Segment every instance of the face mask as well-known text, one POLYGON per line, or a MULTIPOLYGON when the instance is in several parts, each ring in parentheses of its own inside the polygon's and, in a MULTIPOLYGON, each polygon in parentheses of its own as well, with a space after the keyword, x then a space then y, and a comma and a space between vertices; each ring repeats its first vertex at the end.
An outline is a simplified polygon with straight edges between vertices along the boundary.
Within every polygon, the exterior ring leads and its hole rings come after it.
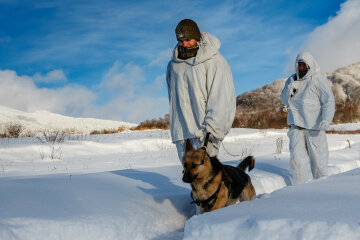
POLYGON ((301 79, 302 78, 307 74, 308 70, 304 71, 299 71, 299 78, 301 79))
POLYGON ((306 63, 302 62, 301 63, 306 65, 308 67, 304 68, 303 68, 302 72, 299 68, 300 61, 299 63, 298 61, 298 69, 299 77, 300 79, 304 77, 307 73, 309 69, 309 68, 306 63))
POLYGON ((195 57, 199 48, 199 46, 192 47, 188 48, 182 46, 178 46, 178 58, 181 59, 185 60, 192 57, 195 57))

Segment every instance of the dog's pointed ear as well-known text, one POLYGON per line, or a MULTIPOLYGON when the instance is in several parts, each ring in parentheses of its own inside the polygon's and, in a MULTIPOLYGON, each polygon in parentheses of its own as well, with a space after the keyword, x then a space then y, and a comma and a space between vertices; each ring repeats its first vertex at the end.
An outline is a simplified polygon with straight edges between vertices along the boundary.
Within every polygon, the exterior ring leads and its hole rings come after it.
POLYGON ((190 140, 188 139, 186 140, 185 149, 185 153, 194 151, 194 149, 192 145, 190 140))

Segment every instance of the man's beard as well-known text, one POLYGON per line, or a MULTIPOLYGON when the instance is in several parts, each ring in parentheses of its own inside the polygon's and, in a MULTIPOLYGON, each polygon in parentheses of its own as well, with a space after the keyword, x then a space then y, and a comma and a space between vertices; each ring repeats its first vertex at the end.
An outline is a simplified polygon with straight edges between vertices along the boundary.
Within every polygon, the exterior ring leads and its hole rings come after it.
POLYGON ((197 46, 193 47, 188 47, 178 46, 178 58, 181 59, 185 60, 192 57, 195 57, 199 48, 198 44, 197 46))
POLYGON ((301 79, 302 78, 307 74, 308 70, 304 71, 299 71, 299 78, 301 79))

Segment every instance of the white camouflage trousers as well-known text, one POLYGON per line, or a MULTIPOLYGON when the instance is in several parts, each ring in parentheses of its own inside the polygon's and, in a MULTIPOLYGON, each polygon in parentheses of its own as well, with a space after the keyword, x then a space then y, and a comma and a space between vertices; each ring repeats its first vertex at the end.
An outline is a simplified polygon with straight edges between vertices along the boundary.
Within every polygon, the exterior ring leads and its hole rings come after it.
POLYGON ((293 180, 293 184, 297 185, 305 182, 309 180, 309 162, 310 164, 311 172, 314 179, 318 179, 324 177, 328 175, 328 169, 327 167, 329 155, 327 140, 325 131, 320 130, 315 130, 303 129, 296 126, 292 126, 288 132, 288 136, 290 140, 289 148, 290 150, 290 164, 289 168, 292 175, 293 180))

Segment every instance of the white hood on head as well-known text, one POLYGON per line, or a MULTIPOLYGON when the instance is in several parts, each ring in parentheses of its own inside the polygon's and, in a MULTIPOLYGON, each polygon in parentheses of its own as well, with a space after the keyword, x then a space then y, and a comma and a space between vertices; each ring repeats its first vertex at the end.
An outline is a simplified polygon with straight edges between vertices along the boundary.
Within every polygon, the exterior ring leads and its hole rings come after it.
POLYGON ((297 56, 295 64, 295 72, 296 70, 297 79, 302 80, 308 79, 310 77, 318 73, 320 73, 320 68, 318 64, 314 58, 310 53, 306 52, 302 52, 297 55, 297 56), (299 77, 298 64, 299 61, 302 61, 307 64, 308 68, 309 68, 307 73, 304 77, 300 79, 299 77))
POLYGON ((209 59, 218 53, 221 45, 221 43, 219 39, 209 33, 205 32, 201 32, 201 39, 199 43, 198 41, 199 48, 195 57, 184 60, 178 58, 178 49, 177 51, 178 44, 177 44, 172 53, 172 59, 176 62, 185 62, 191 65, 196 65, 201 63, 209 59))

